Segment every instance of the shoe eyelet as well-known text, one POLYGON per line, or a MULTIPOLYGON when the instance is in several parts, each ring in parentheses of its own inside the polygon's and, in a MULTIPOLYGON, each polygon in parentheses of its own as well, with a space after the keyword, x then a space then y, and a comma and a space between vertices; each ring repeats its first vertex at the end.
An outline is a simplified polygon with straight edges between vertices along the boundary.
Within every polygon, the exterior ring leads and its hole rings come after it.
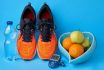
POLYGON ((31 29, 31 32, 35 31, 33 30, 35 29, 31 29))
POLYGON ((24 29, 21 30, 24 31, 24 29))
POLYGON ((50 31, 53 31, 52 27, 51 29, 50 27, 50 31))
POLYGON ((39 30, 42 31, 42 28, 39 30))

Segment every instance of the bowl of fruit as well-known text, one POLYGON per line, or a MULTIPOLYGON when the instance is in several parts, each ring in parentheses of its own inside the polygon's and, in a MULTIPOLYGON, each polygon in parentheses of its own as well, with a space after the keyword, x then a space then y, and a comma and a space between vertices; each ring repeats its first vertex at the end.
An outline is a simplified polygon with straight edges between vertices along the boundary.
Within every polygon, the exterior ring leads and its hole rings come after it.
POLYGON ((70 64, 71 63, 76 64, 81 63, 89 59, 92 54, 93 54, 96 44, 95 38, 93 34, 89 32, 82 32, 78 31, 75 31, 71 32, 65 33, 60 36, 59 41, 58 43, 60 52, 66 56, 68 59, 70 64))

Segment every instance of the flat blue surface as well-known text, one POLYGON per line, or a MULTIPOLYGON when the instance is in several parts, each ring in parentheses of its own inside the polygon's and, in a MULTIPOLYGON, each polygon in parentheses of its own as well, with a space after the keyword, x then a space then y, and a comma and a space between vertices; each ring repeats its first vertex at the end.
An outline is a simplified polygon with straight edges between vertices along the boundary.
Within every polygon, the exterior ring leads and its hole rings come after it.
POLYGON ((43 61, 39 59, 38 55, 37 54, 33 61, 26 61, 20 60, 11 62, 4 59, 4 37, 3 33, 6 26, 6 22, 7 20, 11 20, 14 22, 14 26, 18 24, 20 20, 21 12, 22 14, 23 9, 28 2, 31 2, 37 14, 40 8, 44 3, 45 2, 49 5, 52 11, 54 18, 55 24, 57 28, 56 29, 56 34, 58 39, 60 35, 65 32, 69 32, 74 30, 78 30, 80 29, 82 31, 92 32, 95 35, 97 43, 97 46, 93 55, 89 60, 84 63, 77 65, 69 64, 67 59, 62 55, 62 59, 65 61, 66 67, 60 67, 55 70, 104 70, 104 0, 0 0, 0 70, 50 70, 50 68, 48 66, 48 61, 43 61))

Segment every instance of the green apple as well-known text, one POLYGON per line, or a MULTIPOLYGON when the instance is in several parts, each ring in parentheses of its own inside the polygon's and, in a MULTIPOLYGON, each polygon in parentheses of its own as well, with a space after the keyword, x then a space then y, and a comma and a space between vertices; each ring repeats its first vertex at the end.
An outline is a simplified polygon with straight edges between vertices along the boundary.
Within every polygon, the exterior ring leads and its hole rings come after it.
POLYGON ((91 43, 90 43, 89 39, 85 38, 82 44, 83 47, 85 48, 89 48, 91 43))
POLYGON ((70 35, 71 41, 74 43, 82 43, 84 39, 84 36, 82 32, 78 31, 73 31, 70 35))

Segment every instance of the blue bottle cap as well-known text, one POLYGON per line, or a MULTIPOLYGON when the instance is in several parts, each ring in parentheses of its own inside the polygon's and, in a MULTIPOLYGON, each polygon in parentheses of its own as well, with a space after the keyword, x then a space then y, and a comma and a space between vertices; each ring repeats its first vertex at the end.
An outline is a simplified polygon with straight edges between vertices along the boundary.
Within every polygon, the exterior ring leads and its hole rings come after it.
POLYGON ((11 21, 7 21, 7 25, 12 25, 14 23, 11 21))

